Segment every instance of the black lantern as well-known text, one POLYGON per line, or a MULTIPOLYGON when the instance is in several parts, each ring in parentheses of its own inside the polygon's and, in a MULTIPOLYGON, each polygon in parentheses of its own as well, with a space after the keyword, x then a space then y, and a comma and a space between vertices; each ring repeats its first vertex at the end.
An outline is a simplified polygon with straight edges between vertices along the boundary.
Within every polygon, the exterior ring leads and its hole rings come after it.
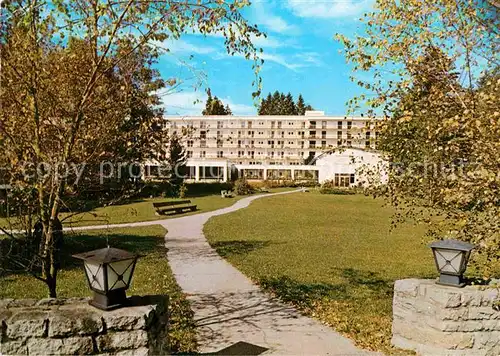
POLYGON ((107 247, 107 248, 100 249, 84 253, 73 255, 73 257, 84 261, 84 267, 87 279, 90 287, 94 292, 93 299, 88 303, 102 310, 111 310, 125 305, 127 300, 125 291, 129 288, 137 260, 139 256, 135 254, 119 249, 107 247))
POLYGON ((432 248, 436 266, 440 274, 439 280, 436 282, 439 284, 458 287, 462 287, 466 285, 463 281, 463 275, 466 269, 472 248, 473 250, 475 245, 461 241, 450 239, 447 240, 435 241, 428 246, 432 248))

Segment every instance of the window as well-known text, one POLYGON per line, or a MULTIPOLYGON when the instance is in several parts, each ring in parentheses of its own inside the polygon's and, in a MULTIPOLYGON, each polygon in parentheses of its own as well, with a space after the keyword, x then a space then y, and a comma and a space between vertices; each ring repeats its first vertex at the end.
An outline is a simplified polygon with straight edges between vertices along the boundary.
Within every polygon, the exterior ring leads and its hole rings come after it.
POLYGON ((305 122, 301 122, 301 128, 304 129, 305 127, 306 122, 305 124, 305 122))
POLYGON ((252 128, 252 121, 248 121, 247 124, 247 125, 249 129, 252 128))
POLYGON ((326 121, 322 121, 322 129, 326 129, 327 127, 327 122, 326 121))
POLYGON ((285 133, 283 130, 281 133, 281 137, 284 138, 285 134, 285 133))
POLYGON ((207 143, 206 140, 201 140, 200 142, 200 146, 201 148, 205 148, 207 147, 207 143))
POLYGON ((238 157, 240 157, 244 155, 244 151, 238 151, 238 157))
POLYGON ((222 148, 223 146, 223 140, 219 139, 217 141, 217 148, 222 148))
POLYGON ((321 147, 323 148, 327 148, 325 147, 327 146, 326 141, 322 141, 321 143, 321 147))
POLYGON ((304 148, 304 141, 302 141, 300 142, 301 148, 304 148))
POLYGON ((322 131, 322 139, 326 139, 326 135, 327 135, 326 131, 322 131))
POLYGON ((237 134, 239 139, 241 136, 241 131, 240 132, 239 130, 237 134))
POLYGON ((282 128, 282 123, 283 122, 279 121, 277 123, 277 128, 280 129, 282 128))
POLYGON ((192 158, 193 156, 193 152, 191 151, 187 151, 187 158, 192 158))
POLYGON ((245 128, 245 121, 241 121, 241 128, 245 128))
POLYGON ((274 129, 275 127, 275 121, 271 121, 271 129, 274 129))
POLYGON ((223 151, 217 151, 217 158, 223 158, 223 151))
POLYGON ((274 131, 271 131, 271 138, 274 138, 274 131))
POLYGON ((310 131, 309 134, 310 138, 315 138, 316 136, 316 131, 310 131))
POLYGON ((338 140, 337 141, 337 146, 342 146, 342 140, 340 139, 338 140))
POLYGON ((188 140, 187 143, 187 147, 193 147, 193 141, 192 140, 188 140))
POLYGON ((252 137, 253 139, 254 135, 254 131, 249 131, 250 137, 252 137))
POLYGON ((309 148, 315 148, 316 144, 316 141, 309 141, 309 148))
POLYGON ((206 127, 206 122, 204 121, 200 121, 200 129, 205 129, 206 127))
POLYGON ((206 139, 206 131, 200 131, 200 139, 206 139))
POLYGON ((206 151, 200 151, 199 154, 200 158, 205 158, 206 156, 206 151))
POLYGON ((221 131, 217 131, 217 138, 223 137, 222 136, 221 131))
POLYGON ((312 129, 316 129, 316 121, 310 121, 310 128, 312 129))
POLYGON ((219 129, 223 128, 223 121, 217 121, 217 129, 219 129))
POLYGON ((337 138, 340 139, 342 138, 342 131, 338 131, 337 134, 337 138))
POLYGON ((347 129, 351 129, 352 127, 352 121, 348 121, 347 124, 347 129))
POLYGON ((342 130, 341 129, 343 128, 343 122, 342 121, 338 121, 338 129, 342 130))
POLYGON ((238 140, 237 147, 240 148, 241 148, 241 145, 242 141, 240 140, 238 140))

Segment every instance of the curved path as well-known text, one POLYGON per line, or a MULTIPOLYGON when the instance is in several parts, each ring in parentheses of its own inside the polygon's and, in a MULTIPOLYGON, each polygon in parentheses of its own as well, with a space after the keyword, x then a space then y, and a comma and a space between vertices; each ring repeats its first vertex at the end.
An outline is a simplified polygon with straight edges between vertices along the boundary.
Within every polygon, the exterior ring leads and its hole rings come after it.
POLYGON ((374 353, 356 348, 353 342, 313 319, 301 315, 298 311, 263 292, 244 275, 217 254, 207 241, 203 233, 203 226, 211 217, 229 213, 246 207, 255 199, 283 194, 300 192, 296 190, 286 192, 253 196, 239 200, 232 206, 214 211, 176 218, 143 222, 65 228, 65 230, 80 230, 157 225, 163 225, 168 231, 165 237, 168 260, 176 280, 191 302, 198 333, 199 349, 200 353, 211 353, 223 350, 220 354, 258 355, 262 353, 288 355, 366 355, 374 353))
POLYGON ((210 212, 173 219, 159 221, 168 231, 165 238, 169 263, 179 285, 187 295, 193 309, 198 333, 199 349, 200 353, 211 353, 230 347, 220 354, 256 355, 260 353, 290 355, 304 354, 311 355, 366 355, 370 353, 356 348, 351 341, 313 319, 303 316, 293 308, 284 304, 264 293, 244 275, 218 255, 208 243, 203 233, 203 226, 211 217, 229 213, 248 206, 254 200, 264 197, 297 192, 293 191, 245 198, 226 208, 210 212))

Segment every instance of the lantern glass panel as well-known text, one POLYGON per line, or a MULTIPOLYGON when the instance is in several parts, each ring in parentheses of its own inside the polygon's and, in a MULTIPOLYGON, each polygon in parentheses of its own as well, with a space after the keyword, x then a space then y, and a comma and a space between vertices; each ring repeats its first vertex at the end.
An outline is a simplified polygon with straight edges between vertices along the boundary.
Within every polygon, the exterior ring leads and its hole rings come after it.
POLYGON ((463 256, 463 252, 462 251, 442 249, 435 249, 434 252, 435 256, 440 272, 449 273, 461 273, 462 260, 463 256))
POLYGON ((85 261, 84 266, 85 264, 85 269, 91 288, 102 291, 105 291, 104 276, 104 270, 101 264, 85 261))
POLYGON ((124 288, 129 284, 132 274, 133 266, 136 260, 131 259, 115 262, 109 264, 107 269, 108 275, 108 286, 109 290, 124 288))

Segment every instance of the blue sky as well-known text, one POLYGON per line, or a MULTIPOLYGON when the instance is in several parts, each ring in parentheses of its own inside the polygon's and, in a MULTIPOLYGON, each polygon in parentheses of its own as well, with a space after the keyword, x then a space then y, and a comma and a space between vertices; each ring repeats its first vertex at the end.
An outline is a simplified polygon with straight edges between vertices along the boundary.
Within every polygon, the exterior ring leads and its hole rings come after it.
MULTIPOLYGON (((348 79, 352 71, 339 51, 342 46, 333 39, 336 32, 351 35, 362 30, 362 24, 358 19, 363 13, 372 9, 373 0, 254 0, 251 6, 244 11, 245 17, 252 23, 257 24, 269 37, 256 39, 254 43, 265 51, 262 57, 265 61, 261 74, 263 81, 263 94, 277 90, 292 93, 296 98, 301 92, 307 102, 317 110, 322 110, 331 115, 344 115, 346 111, 346 101, 362 91, 348 79)), ((177 91, 163 97, 167 115, 200 115, 206 95, 203 88, 195 89, 195 84, 202 80, 205 87, 210 87, 213 93, 230 106, 235 115, 251 115, 257 113, 251 95, 253 89, 252 84, 254 76, 251 66, 252 62, 239 57, 231 57, 224 52, 223 41, 219 36, 184 35, 180 40, 165 43, 172 53, 162 56, 157 66, 164 78, 180 77, 186 80, 177 91), (197 100, 203 101, 197 104, 192 104, 197 100)))

